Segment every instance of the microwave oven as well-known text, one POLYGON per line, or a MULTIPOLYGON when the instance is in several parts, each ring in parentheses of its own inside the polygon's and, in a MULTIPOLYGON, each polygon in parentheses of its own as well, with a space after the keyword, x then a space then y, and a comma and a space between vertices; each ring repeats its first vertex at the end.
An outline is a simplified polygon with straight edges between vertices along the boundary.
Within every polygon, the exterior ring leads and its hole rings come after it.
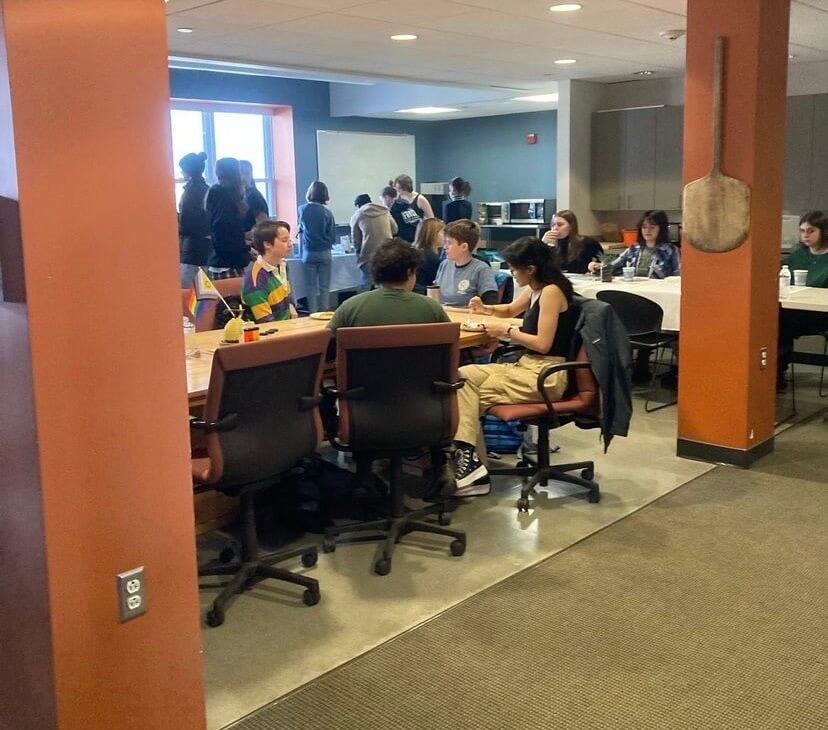
POLYGON ((480 202, 477 204, 478 218, 479 225, 500 225, 510 223, 510 204, 506 202, 480 202))
POLYGON ((549 224, 556 211, 556 200, 552 199, 521 199, 511 201, 509 205, 509 219, 511 223, 549 224))

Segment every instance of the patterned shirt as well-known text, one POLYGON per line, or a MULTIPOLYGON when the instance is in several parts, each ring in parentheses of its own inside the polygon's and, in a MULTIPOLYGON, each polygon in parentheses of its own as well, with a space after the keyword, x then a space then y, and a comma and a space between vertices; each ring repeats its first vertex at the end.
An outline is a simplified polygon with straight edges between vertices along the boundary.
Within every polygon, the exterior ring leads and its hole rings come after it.
POLYGON ((290 305, 292 300, 291 289, 287 275, 286 264, 282 263, 278 266, 272 266, 260 256, 246 268, 243 276, 241 293, 243 302, 250 308, 257 323, 289 319, 291 315, 290 305))
POLYGON ((677 247, 669 243, 659 243, 651 250, 636 243, 625 251, 611 263, 615 275, 621 273, 622 268, 626 266, 632 266, 636 268, 635 275, 659 279, 674 276, 680 276, 680 259, 677 247))

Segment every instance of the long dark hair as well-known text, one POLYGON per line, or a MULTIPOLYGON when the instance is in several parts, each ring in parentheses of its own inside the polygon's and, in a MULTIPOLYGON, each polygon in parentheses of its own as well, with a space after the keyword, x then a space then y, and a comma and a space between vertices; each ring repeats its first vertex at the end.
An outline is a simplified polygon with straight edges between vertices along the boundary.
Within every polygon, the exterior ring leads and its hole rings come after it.
POLYGON ((820 230, 820 234, 821 247, 828 245, 828 217, 823 211, 810 211, 801 217, 799 224, 801 226, 806 223, 820 230))
POLYGON ((215 167, 215 171, 219 186, 227 190, 231 195, 239 210, 240 214, 244 214, 246 210, 246 205, 244 201, 244 192, 241 178, 239 161, 235 158, 229 157, 217 159, 215 167))
POLYGON ((570 231, 568 236, 567 263, 572 262, 580 258, 581 252, 583 248, 583 239, 579 232, 578 219, 572 210, 563 210, 556 213, 554 217, 560 217, 567 221, 570 227, 570 231))
POLYGON ((657 236, 656 245, 669 243, 668 219, 666 213, 662 210, 649 210, 644 213, 639 222, 637 228, 638 233, 637 237, 637 241, 640 246, 646 245, 642 232, 642 225, 646 222, 659 226, 659 231, 657 236))
POLYGON ((517 268, 535 267, 534 279, 545 286, 553 284, 560 288, 569 303, 574 293, 572 284, 562 272, 551 249, 537 237, 526 236, 518 239, 507 247, 503 252, 503 257, 510 266, 517 268))

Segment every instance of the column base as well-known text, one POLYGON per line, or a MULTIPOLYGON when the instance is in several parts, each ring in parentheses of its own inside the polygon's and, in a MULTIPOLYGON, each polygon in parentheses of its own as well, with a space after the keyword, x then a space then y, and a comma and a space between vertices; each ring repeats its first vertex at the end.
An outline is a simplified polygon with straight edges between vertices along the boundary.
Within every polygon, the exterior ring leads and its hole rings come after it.
POLYGON ((772 436, 765 441, 755 445, 749 449, 741 449, 685 439, 677 438, 677 456, 694 460, 730 465, 744 468, 748 468, 760 458, 774 451, 774 437, 772 436))

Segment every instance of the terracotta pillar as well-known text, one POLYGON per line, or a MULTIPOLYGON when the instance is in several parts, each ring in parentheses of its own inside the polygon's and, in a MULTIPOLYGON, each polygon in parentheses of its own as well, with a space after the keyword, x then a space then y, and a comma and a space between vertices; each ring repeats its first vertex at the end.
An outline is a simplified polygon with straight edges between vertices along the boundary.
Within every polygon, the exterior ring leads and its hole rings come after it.
POLYGON ((99 728, 203 728, 204 714, 192 499, 189 471, 187 413, 170 140, 166 29, 162 0, 0 0, 0 263, 4 293, 0 300, 0 679, 0 727, 27 730, 99 728), (147 613, 127 623, 119 623, 115 574, 144 565, 147 584, 147 613))
POLYGON ((748 183, 752 189, 749 238, 742 246, 728 253, 702 253, 685 241, 682 250, 682 283, 678 455, 746 466, 773 449, 779 268, 781 215, 784 172, 784 138, 789 11, 790 0, 688 0, 684 162, 684 183, 707 175, 712 164, 712 87, 714 44, 716 36, 726 37, 722 165, 724 173, 748 183), (767 351, 767 366, 761 364, 763 350, 767 351))

